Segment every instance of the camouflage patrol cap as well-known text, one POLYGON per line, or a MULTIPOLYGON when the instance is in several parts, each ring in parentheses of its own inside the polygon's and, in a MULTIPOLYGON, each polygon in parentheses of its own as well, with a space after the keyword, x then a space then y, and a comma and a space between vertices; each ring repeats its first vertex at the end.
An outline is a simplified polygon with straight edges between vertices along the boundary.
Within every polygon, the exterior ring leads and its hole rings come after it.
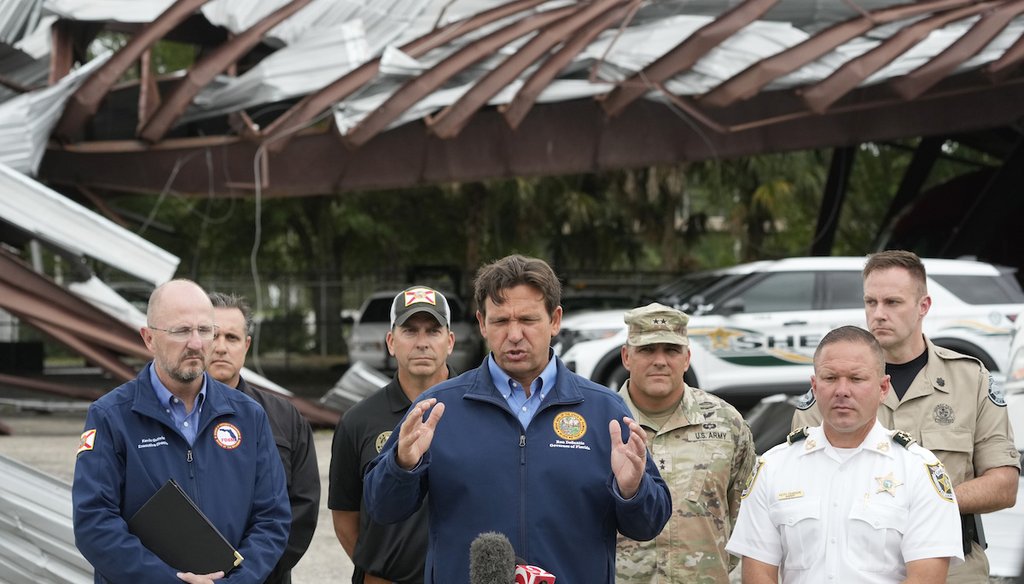
POLYGON ((624 321, 628 327, 627 344, 631 346, 640 346, 661 343, 689 346, 686 328, 689 318, 686 314, 679 310, 657 303, 652 304, 627 311, 624 315, 624 321))

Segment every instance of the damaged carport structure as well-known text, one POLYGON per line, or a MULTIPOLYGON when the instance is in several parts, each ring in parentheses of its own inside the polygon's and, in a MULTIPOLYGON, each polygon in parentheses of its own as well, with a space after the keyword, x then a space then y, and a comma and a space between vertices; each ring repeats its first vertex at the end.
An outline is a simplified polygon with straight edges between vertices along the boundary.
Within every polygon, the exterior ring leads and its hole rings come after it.
MULTIPOLYGON (((125 225, 128 221, 107 205, 107 197, 124 193, 216 197, 286 197, 520 176, 588 172, 813 148, 836 149, 813 253, 828 253, 857 145, 867 142, 924 137, 890 210, 892 219, 915 200, 947 138, 976 147, 1002 162, 1000 173, 985 189, 1010 182, 1022 165, 1019 124, 1024 96, 1020 64, 1024 56, 1022 0, 734 0, 730 1, 530 0, 17 0, 26 30, 34 13, 53 42, 48 60, 49 86, 14 85, 23 97, 62 88, 45 111, 53 114, 23 154, 21 171, 125 225), (151 65, 151 50, 163 38, 198 46, 196 62, 186 71, 158 74, 151 65), (115 52, 89 59, 84 49, 102 29, 128 34, 128 42, 115 52), (137 71, 137 81, 124 81, 128 70, 137 71)), ((1017 210, 1018 201, 979 192, 973 213, 1006 217, 1017 210)), ((980 236, 976 228, 955 230, 956 238, 980 236)), ((9 147, 0 131, 0 154, 9 147)))

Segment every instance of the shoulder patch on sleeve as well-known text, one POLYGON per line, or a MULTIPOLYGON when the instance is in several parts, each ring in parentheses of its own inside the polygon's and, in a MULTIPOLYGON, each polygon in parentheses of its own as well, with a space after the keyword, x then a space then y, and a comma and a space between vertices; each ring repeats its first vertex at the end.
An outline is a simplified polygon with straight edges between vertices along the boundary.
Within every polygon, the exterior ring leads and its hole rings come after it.
POLYGON ((759 456, 756 460, 754 465, 751 470, 751 472, 747 479, 744 489, 741 494, 741 500, 746 499, 752 490, 760 471, 765 463, 764 458, 759 456))
POLYGON ((86 451, 92 451, 94 448, 96 433, 96 429, 89 429, 81 434, 80 444, 77 450, 76 455, 86 451))
POLYGON ((786 442, 789 444, 793 444, 800 441, 805 439, 808 435, 808 426, 803 427, 793 431, 787 435, 786 442))
POLYGON ((812 407, 815 403, 815 398, 812 389, 808 389, 806 393, 797 398, 794 403, 797 409, 804 411, 812 407))
POLYGON ((991 402, 997 406, 1002 407, 1006 407, 1006 403, 1004 394, 1000 385, 996 383, 992 375, 989 373, 988 397, 991 402))
POLYGON ((952 483, 941 462, 930 463, 925 465, 931 482, 940 498, 950 502, 954 502, 954 493, 952 483))

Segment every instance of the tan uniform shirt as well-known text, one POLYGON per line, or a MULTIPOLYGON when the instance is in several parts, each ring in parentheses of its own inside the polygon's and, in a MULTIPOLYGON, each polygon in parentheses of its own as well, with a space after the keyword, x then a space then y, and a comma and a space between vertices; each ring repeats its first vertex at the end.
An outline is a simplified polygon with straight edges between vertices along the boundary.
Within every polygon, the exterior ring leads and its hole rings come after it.
MULTIPOLYGON (((901 401, 891 390, 878 411, 878 419, 886 428, 904 430, 940 459, 955 486, 982 474, 989 469, 1004 466, 1020 467, 1019 454, 1014 445, 1013 434, 1001 395, 992 385, 991 375, 978 360, 935 345, 927 339, 928 362, 914 379, 901 401)), ((984 583, 988 581, 988 560, 976 543, 974 549, 966 558, 966 563, 950 570, 948 583, 973 582, 984 583)), ((819 425, 822 418, 816 404, 807 409, 795 411, 792 424, 794 428, 819 425)))
POLYGON ((628 379, 619 392, 647 434, 652 458, 669 488, 672 496, 672 516, 663 531, 652 541, 640 542, 619 535, 616 562, 616 584, 729 584, 728 573, 738 560, 724 551, 738 513, 741 494, 756 457, 751 432, 740 414, 726 402, 699 389, 686 387, 678 408, 659 431, 654 431, 652 422, 637 409, 628 396, 628 379))

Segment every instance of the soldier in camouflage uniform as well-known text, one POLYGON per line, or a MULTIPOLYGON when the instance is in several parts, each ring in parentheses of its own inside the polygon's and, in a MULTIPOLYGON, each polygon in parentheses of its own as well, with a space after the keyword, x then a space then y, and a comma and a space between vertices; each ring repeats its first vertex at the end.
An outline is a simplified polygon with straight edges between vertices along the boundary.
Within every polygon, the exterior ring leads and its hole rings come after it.
POLYGON ((723 400, 684 383, 683 376, 689 365, 690 354, 686 332, 688 316, 682 312, 657 303, 626 312, 624 319, 629 328, 627 343, 622 349, 622 362, 631 374, 619 392, 646 433, 653 460, 671 490, 673 513, 666 527, 654 540, 641 543, 619 535, 616 562, 616 584, 728 584, 730 571, 738 560, 727 553, 725 547, 738 514, 741 493, 756 457, 751 432, 740 414, 723 400))

